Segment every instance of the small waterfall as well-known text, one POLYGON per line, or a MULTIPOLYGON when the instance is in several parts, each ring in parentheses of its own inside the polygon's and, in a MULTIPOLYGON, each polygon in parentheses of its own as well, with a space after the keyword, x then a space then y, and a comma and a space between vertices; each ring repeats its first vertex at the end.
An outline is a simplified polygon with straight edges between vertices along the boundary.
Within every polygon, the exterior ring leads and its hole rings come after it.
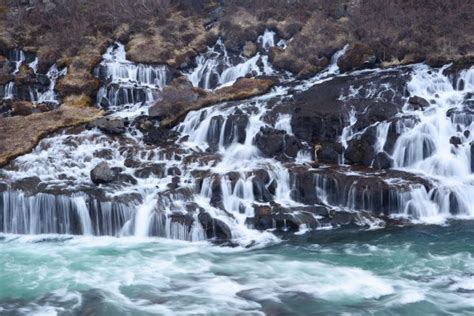
MULTIPOLYGON (((46 91, 42 92, 37 92, 37 98, 31 98, 35 103, 39 103, 58 104, 59 102, 56 93, 54 89, 57 81, 61 77, 63 77, 68 72, 66 67, 61 70, 60 71, 54 63, 50 68, 46 74, 49 80, 49 85, 46 91)), ((33 68, 35 71, 36 73, 36 68, 33 68)), ((35 59, 35 60, 37 64, 37 59, 35 59)))
POLYGON ((112 109, 129 108, 129 112, 140 111, 141 105, 149 105, 158 99, 160 90, 168 83, 169 79, 168 71, 166 66, 153 66, 134 63, 126 59, 126 54, 124 45, 120 43, 116 43, 108 48, 101 63, 94 71, 96 77, 107 83, 99 89, 97 97, 97 103, 103 107, 112 109))
POLYGON ((129 209, 109 202, 101 202, 90 200, 83 196, 75 196, 71 197, 62 195, 56 195, 41 193, 31 196, 26 196, 24 193, 15 191, 5 191, 0 194, 0 231, 4 233, 25 234, 60 234, 93 235, 115 235, 120 233, 121 223, 105 220, 107 217, 118 216, 129 219, 130 215, 129 209))
POLYGON ((13 99, 14 97, 14 91, 15 87, 14 82, 9 82, 4 86, 4 90, 3 99, 13 99))
POLYGON ((389 130, 391 123, 389 122, 381 122, 377 125, 376 130, 376 134, 377 140, 375 146, 374 144, 375 153, 378 153, 384 151, 384 147, 387 140, 387 138, 389 130))
POLYGON ((266 75, 272 75, 274 71, 268 61, 268 56, 263 56, 258 53, 254 56, 250 58, 246 58, 242 56, 230 56, 225 47, 223 42, 220 38, 213 47, 208 47, 208 51, 197 57, 195 61, 196 67, 185 74, 193 86, 205 89, 214 89, 231 85, 238 79, 249 75, 253 76, 266 75))
POLYGON ((25 59, 25 54, 22 50, 18 49, 12 49, 14 50, 10 51, 9 56, 8 55, 9 60, 15 64, 15 68, 13 72, 13 74, 19 73, 18 72, 19 70, 21 65, 25 62, 26 58, 25 59))

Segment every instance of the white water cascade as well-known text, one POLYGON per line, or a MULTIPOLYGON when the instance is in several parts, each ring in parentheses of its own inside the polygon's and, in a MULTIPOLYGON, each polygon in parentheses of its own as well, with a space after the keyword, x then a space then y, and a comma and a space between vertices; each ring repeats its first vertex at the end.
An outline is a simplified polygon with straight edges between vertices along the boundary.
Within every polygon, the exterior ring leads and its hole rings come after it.
POLYGON ((149 105, 158 98, 159 92, 168 82, 169 78, 166 66, 153 66, 140 64, 136 64, 126 59, 126 54, 124 45, 116 42, 113 46, 109 47, 104 55, 102 61, 95 71, 95 75, 105 83, 99 90, 97 97, 97 103, 102 107, 113 110, 122 110, 127 107, 129 112, 140 112, 143 105, 149 105))
MULTIPOLYGON (((147 237, 154 236, 193 241, 208 239, 230 239, 242 245, 275 240, 275 236, 264 229, 302 232, 306 230, 336 226, 331 220, 337 217, 334 212, 352 216, 358 224, 379 223, 368 215, 353 217, 354 213, 397 216, 404 216, 416 221, 438 223, 453 215, 474 216, 472 146, 474 128, 472 114, 473 69, 462 72, 454 84, 442 72, 420 65, 407 67, 412 79, 407 84, 409 94, 428 100, 429 107, 414 110, 409 102, 389 121, 380 120, 360 126, 357 115, 364 112, 351 103, 350 96, 362 93, 351 86, 339 100, 347 101, 347 111, 341 119, 346 126, 334 137, 346 151, 350 142, 370 129, 375 131, 374 153, 384 153, 392 128, 400 133, 393 147, 394 168, 383 172, 369 168, 354 168, 344 164, 344 156, 340 157, 339 165, 314 165, 312 155, 315 145, 297 139, 298 127, 293 120, 292 105, 297 95, 334 79, 356 74, 340 74, 336 61, 345 51, 336 52, 326 70, 308 80, 298 80, 273 71, 264 52, 249 58, 231 55, 220 40, 196 59, 196 68, 183 73, 194 85, 211 90, 227 85, 246 75, 273 74, 281 77, 280 84, 264 95, 237 102, 225 102, 190 112, 170 131, 169 142, 157 145, 145 142, 146 132, 135 132, 132 124, 122 136, 110 136, 97 129, 59 133, 45 139, 29 154, 17 158, 0 175, 11 187, 3 192, 0 208, 1 230, 6 233, 24 233, 79 234, 147 237), (105 159, 119 179, 107 185, 92 185, 89 172, 105 159), (275 149, 276 155, 259 145, 259 139, 270 138, 267 144, 283 147, 295 144, 291 150, 275 149), (31 192, 21 192, 16 182, 37 177, 33 190, 25 185, 31 192), (374 182, 379 191, 370 189, 374 182)), ((159 98, 161 89, 172 80, 168 67, 137 64, 127 60, 123 44, 116 43, 106 51, 94 74, 103 82, 96 100, 98 105, 106 109, 112 118, 125 118, 129 122, 142 118, 143 110, 159 98)), ((258 40, 263 52, 276 44, 276 34, 267 30, 258 40)), ((363 92, 366 99, 380 101, 373 88, 363 92)), ((57 69, 51 69, 50 80, 62 75, 57 69)), ((365 71, 375 76, 383 70, 365 71)))
POLYGON ((474 170, 473 166, 474 116, 471 109, 473 99, 472 94, 474 90, 474 67, 463 71, 459 75, 454 81, 443 74, 444 69, 434 70, 422 65, 415 66, 412 80, 407 84, 410 94, 427 100, 429 104, 427 108, 414 109, 407 103, 403 114, 409 118, 405 125, 403 118, 400 125, 401 134, 395 145, 393 156, 396 167, 410 172, 419 173, 435 179, 440 184, 429 193, 431 199, 437 202, 440 214, 447 214, 451 212, 466 216, 474 216, 474 170))
MULTIPOLYGON (((204 89, 214 89, 231 85, 238 79, 249 75, 253 76, 266 75, 272 75, 274 71, 268 60, 268 56, 258 53, 249 59, 242 56, 229 56, 222 39, 219 39, 214 46, 208 48, 207 52, 198 56, 195 61, 196 67, 185 74, 194 87, 200 87, 204 89)), ((262 42, 262 45, 275 45, 266 36, 265 42, 262 42)))

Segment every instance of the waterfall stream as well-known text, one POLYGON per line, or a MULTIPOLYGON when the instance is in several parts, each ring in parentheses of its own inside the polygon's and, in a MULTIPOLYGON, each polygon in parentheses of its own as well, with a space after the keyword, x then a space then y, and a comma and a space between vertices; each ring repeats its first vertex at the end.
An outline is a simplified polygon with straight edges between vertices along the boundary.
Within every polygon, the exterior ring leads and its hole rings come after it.
MULTIPOLYGON (((351 87, 338 98, 347 108, 343 127, 335 137, 343 149, 338 155, 339 168, 325 164, 313 169, 313 145, 308 141, 297 142, 292 111, 278 111, 307 90, 349 76, 338 72, 337 60, 346 50, 337 51, 326 69, 310 79, 297 79, 274 70, 268 60, 267 50, 274 45, 285 48, 285 42, 277 39, 275 32, 267 31, 257 39, 261 49, 251 58, 230 54, 221 40, 195 59, 195 66, 182 72, 196 88, 214 89, 234 84, 237 79, 247 76, 269 75, 278 76, 281 82, 264 95, 237 102, 225 102, 191 112, 172 130, 178 135, 175 142, 162 147, 145 144, 143 132, 129 127, 124 135, 112 138, 96 128, 75 132, 63 131, 42 140, 31 153, 16 158, 0 175, 9 186, 0 197, 0 232, 16 234, 64 234, 132 236, 140 237, 155 236, 194 241, 225 236, 243 245, 275 240, 272 229, 293 230, 302 233, 311 228, 329 228, 332 224, 324 221, 319 208, 342 213, 381 214, 407 218, 423 223, 441 223, 451 216, 474 217, 473 114, 474 68, 466 70, 453 79, 444 74, 445 68, 432 69, 424 65, 414 65, 403 68, 410 76, 407 86, 409 95, 429 100, 426 108, 414 108, 405 95, 403 109, 390 121, 383 120, 361 125, 361 116, 368 111, 358 109, 353 98, 362 96, 383 103, 394 88, 381 84, 383 91, 351 87), (382 173, 372 168, 362 171, 348 166, 346 154, 352 143, 373 129, 375 136, 371 148, 377 154, 386 153, 394 162, 392 168, 382 173), (95 187, 90 180, 90 171, 104 159, 125 181, 95 187), (262 137, 281 137, 284 147, 295 141, 294 150, 276 158, 259 145, 262 137), (269 219, 263 231, 254 228, 262 225, 261 216, 270 207, 283 209, 278 215, 269 219), (391 152, 386 149, 393 129, 398 133, 391 152), (384 190, 375 192, 366 184, 368 178, 384 190)), ((97 105, 107 110, 110 118, 126 118, 129 123, 140 118, 159 97, 162 90, 174 77, 167 66, 138 64, 127 60, 123 44, 116 43, 107 49, 94 73, 102 84, 97 96, 97 105)), ((48 90, 31 98, 35 103, 58 102, 54 90, 55 81, 66 73, 53 65, 46 75, 50 81, 48 90)), ((357 217, 357 224, 379 226, 379 220, 365 215, 357 217)), ((384 75, 386 70, 375 69, 357 72, 349 75, 384 75)), ((25 59, 20 50, 13 58, 17 71, 25 59)), ((10 84, 5 87, 4 98, 12 98, 14 87, 10 84)), ((37 59, 29 66, 36 71, 37 59)))

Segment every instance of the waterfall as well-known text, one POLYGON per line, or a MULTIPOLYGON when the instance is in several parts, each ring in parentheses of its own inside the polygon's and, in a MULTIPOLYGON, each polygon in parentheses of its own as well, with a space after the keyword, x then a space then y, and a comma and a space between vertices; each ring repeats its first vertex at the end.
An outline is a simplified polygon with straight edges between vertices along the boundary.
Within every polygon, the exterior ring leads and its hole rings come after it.
POLYGON ((120 43, 116 43, 107 49, 99 66, 95 69, 94 73, 100 80, 106 84, 100 87, 97 97, 97 102, 100 106, 117 110, 121 108, 129 108, 128 112, 141 112, 141 105, 149 105, 158 98, 159 92, 169 81, 168 71, 166 66, 153 66, 134 63, 126 59, 126 54, 124 45, 120 43))
MULTIPOLYGON (((186 73, 187 78, 195 87, 199 87, 205 89, 214 89, 232 85, 238 79, 249 75, 253 76, 266 75, 272 75, 274 71, 268 60, 268 56, 257 53, 254 57, 248 58, 241 56, 231 56, 226 49, 222 39, 218 39, 214 46, 208 48, 206 52, 196 57, 195 61, 196 67, 186 73)), ((265 43, 269 45, 266 38, 265 43)))
MULTIPOLYGON (((452 216, 474 216, 474 199, 472 148, 474 126, 471 106, 474 77, 473 67, 452 79, 443 73, 446 69, 435 70, 423 65, 408 66, 406 72, 411 75, 407 88, 410 96, 428 100, 428 106, 415 108, 412 100, 404 95, 400 112, 388 120, 362 120, 370 104, 351 103, 351 97, 359 95, 371 100, 381 100, 373 86, 363 89, 350 86, 337 99, 347 107, 341 116, 334 119, 342 121, 340 129, 332 131, 335 140, 345 149, 371 131, 371 148, 376 154, 387 151, 395 163, 393 168, 381 171, 369 166, 357 167, 344 165, 344 155, 337 151, 334 157, 340 164, 314 164, 314 138, 300 139, 293 118, 293 104, 301 92, 334 79, 345 79, 358 73, 340 74, 336 61, 345 53, 346 47, 333 55, 326 69, 309 79, 300 79, 274 70, 268 61, 267 51, 275 45, 285 47, 274 32, 268 30, 258 38, 259 52, 248 58, 228 52, 221 40, 195 59, 195 67, 181 71, 195 87, 214 89, 226 86, 245 76, 275 75, 282 81, 266 94, 235 102, 224 102, 188 113, 170 132, 170 142, 159 146, 143 142, 149 130, 136 131, 133 120, 160 97, 161 90, 171 81, 171 72, 167 66, 138 64, 127 60, 124 46, 118 42, 108 48, 93 74, 101 81, 96 104, 108 111, 108 116, 127 118, 130 124, 124 135, 111 137, 97 128, 70 133, 66 131, 42 140, 32 152, 17 158, 0 175, 13 189, 1 192, 1 232, 16 234, 71 234, 149 237, 153 236, 192 241, 228 239, 247 245, 276 238, 268 232, 257 231, 259 216, 265 219, 264 228, 305 232, 309 228, 327 227, 335 213, 369 213, 375 216, 407 217, 418 222, 439 223, 452 216), (109 183, 96 185, 90 179, 90 171, 102 161, 108 162, 115 179, 109 183), (35 177, 34 189, 27 188, 22 192, 21 180, 35 177), (392 129, 397 131, 397 140, 390 138, 392 129), (294 144, 292 150, 286 151, 288 144, 294 144)), ((57 103, 54 89, 55 81, 66 73, 53 65, 48 72, 49 87, 45 92, 31 91, 36 102, 57 103)), ((4 97, 14 96, 12 83, 5 87, 4 97)), ((376 75, 384 71, 375 69, 366 72, 376 75)), ((18 51, 18 63, 26 59, 18 51)), ((36 60, 28 65, 36 70, 36 60)))
MULTIPOLYGON (((37 92, 38 97, 32 100, 36 103, 41 103, 58 104, 59 102, 56 93, 54 89, 57 81, 59 78, 64 76, 67 72, 67 68, 64 68, 60 71, 54 63, 50 68, 46 74, 49 80, 49 85, 46 91, 42 92, 37 92)), ((36 73, 36 68, 33 68, 35 71, 36 73)), ((37 59, 36 60, 37 63, 37 59)))

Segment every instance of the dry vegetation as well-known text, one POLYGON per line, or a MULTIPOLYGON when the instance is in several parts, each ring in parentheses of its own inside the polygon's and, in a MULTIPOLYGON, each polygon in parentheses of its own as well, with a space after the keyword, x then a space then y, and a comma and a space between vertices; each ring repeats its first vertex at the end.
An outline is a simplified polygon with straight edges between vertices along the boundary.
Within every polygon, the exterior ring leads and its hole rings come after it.
POLYGON ((69 65, 78 55, 85 66, 75 68, 88 72, 106 45, 117 39, 127 43, 128 53, 131 58, 138 61, 169 64, 175 67, 187 65, 192 57, 202 50, 219 35, 223 38, 228 48, 240 52, 247 41, 255 41, 265 28, 275 29, 281 38, 292 39, 286 51, 275 49, 272 53, 272 60, 277 66, 302 75, 311 74, 326 66, 331 55, 346 44, 360 42, 370 47, 380 62, 387 64, 407 63, 425 60, 435 65, 451 60, 474 55, 474 23, 471 15, 474 10, 474 2, 457 0, 395 0, 391 1, 369 0, 225 0, 183 0, 179 1, 163 0, 98 0, 94 1, 72 0, 36 0, 34 7, 26 5, 24 0, 0 0, 0 17, 4 26, 0 32, 0 51, 10 45, 22 46, 38 53, 42 62, 40 69, 59 60, 69 65), (89 52, 90 57, 84 58, 85 52, 89 52))

